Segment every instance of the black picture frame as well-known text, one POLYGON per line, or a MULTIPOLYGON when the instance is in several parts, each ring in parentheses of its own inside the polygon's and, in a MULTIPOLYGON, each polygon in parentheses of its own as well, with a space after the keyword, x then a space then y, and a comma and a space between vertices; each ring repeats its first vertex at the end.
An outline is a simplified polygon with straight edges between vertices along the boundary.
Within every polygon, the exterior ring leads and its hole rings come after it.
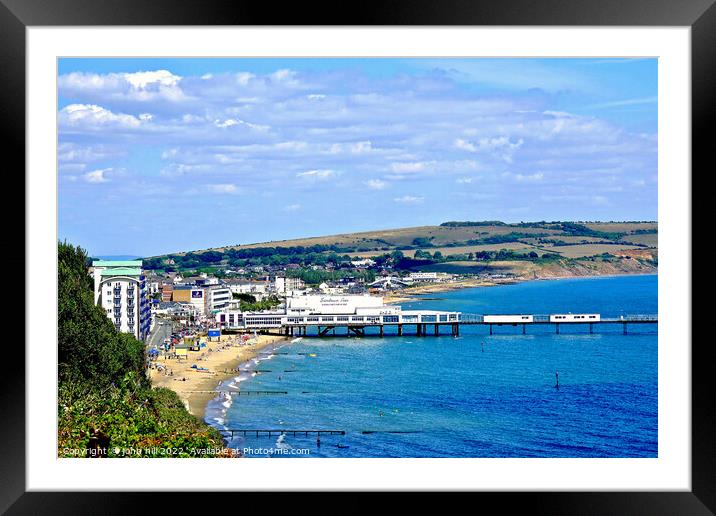
MULTIPOLYGON (((277 5, 244 1, 160 0, 89 1, 83 0, 0 0, 0 120, 6 157, 13 156, 17 169, 25 167, 25 29, 30 26, 145 25, 374 25, 631 26, 687 26, 691 28, 692 60, 692 170, 706 169, 716 102, 716 0, 601 0, 504 0, 500 1, 448 0, 397 0, 356 4, 354 8, 335 2, 288 3, 277 5)), ((716 391, 709 352, 710 340, 692 339, 692 488, 691 492, 485 493, 480 496, 500 503, 500 513, 516 508, 539 514, 712 514, 716 509, 716 405, 710 395, 716 391)), ((24 357, 20 356, 0 375, 3 423, 0 427, 3 447, 0 465, 0 509, 10 514, 103 514, 135 512, 142 501, 127 493, 83 493, 25 492, 25 422, 25 396, 24 357)), ((14 271, 25 270, 24 250, 5 263, 14 271)), ((176 499, 186 508, 207 503, 199 497, 177 495, 176 499)), ((23 203, 24 196, 17 195, 14 202, 23 203)), ((348 503, 354 511, 358 508, 352 501, 348 503)))

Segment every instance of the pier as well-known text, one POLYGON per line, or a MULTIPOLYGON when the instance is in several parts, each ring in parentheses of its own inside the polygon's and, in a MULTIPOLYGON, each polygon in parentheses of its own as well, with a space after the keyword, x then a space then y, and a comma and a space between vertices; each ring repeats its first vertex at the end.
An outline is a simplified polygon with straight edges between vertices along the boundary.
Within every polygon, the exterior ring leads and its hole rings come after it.
POLYGON ((226 429, 221 432, 230 433, 232 440, 236 434, 244 436, 251 435, 258 437, 262 436, 267 437, 278 436, 283 434, 295 436, 305 436, 314 435, 318 436, 323 435, 344 435, 347 433, 343 430, 308 429, 293 430, 289 429, 226 429))
POLYGON ((297 316, 252 313, 238 320, 233 329, 266 333, 276 333, 288 336, 313 336, 317 337, 340 336, 380 336, 378 337, 412 335, 420 337, 446 335, 459 336, 462 326, 485 326, 489 328, 489 334, 493 335, 497 328, 505 326, 517 327, 526 335, 529 327, 552 326, 556 334, 560 334, 563 329, 578 327, 587 328, 590 333, 615 325, 621 326, 623 334, 627 334, 630 327, 648 324, 653 325, 658 324, 658 314, 638 314, 615 317, 603 317, 599 314, 469 314, 458 312, 419 310, 405 310, 387 314, 363 315, 350 315, 316 314, 297 316), (374 328, 373 332, 367 333, 368 328, 374 328))

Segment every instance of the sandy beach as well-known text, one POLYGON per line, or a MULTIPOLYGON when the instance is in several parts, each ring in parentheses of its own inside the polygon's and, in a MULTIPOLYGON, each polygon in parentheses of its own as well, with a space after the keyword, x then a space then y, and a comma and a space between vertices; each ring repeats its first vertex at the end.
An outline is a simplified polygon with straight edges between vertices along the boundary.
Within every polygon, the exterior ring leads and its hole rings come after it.
POLYGON ((154 387, 164 387, 175 391, 184 402, 191 414, 203 419, 207 403, 216 396, 215 390, 220 382, 236 374, 235 369, 242 363, 256 356, 261 349, 278 342, 287 340, 285 336, 271 335, 260 335, 255 339, 250 339, 248 344, 240 345, 239 335, 223 335, 220 341, 206 342, 207 346, 200 351, 189 351, 188 357, 179 360, 160 357, 155 362, 164 369, 154 368, 150 369, 150 379, 154 387), (191 368, 193 364, 209 370, 204 372, 191 368), (171 375, 165 374, 171 370, 171 375))
MULTIPOLYGON (((449 282, 433 283, 409 287, 384 296, 384 300, 386 304, 394 304, 404 302, 416 301, 415 296, 432 293, 446 292, 466 288, 492 286, 502 283, 507 283, 509 281, 488 280, 473 278, 449 282)), ((509 283, 515 283, 512 279, 509 283)))

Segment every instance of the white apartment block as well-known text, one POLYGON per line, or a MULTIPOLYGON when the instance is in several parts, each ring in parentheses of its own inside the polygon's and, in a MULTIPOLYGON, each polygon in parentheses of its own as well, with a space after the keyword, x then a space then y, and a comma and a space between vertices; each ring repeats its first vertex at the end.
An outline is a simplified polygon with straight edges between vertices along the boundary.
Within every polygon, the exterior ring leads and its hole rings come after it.
POLYGON ((233 298, 232 291, 227 287, 213 286, 205 289, 206 295, 207 297, 208 311, 207 315, 226 309, 233 298))
POLYGON ((275 291, 280 295, 290 295, 290 293, 294 291, 301 290, 305 287, 305 283, 299 278, 287 277, 275 277, 274 287, 275 291))
POLYGON ((96 304, 102 307, 118 331, 130 333, 140 340, 145 340, 151 328, 151 312, 145 279, 141 267, 141 260, 133 261, 100 261, 93 261, 94 289, 94 299, 96 304))

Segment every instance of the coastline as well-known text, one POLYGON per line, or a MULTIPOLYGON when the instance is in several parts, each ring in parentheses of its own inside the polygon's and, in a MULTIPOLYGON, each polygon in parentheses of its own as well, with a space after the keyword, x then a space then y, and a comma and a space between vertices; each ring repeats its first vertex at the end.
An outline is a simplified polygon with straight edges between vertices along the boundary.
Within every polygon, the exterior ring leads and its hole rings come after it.
POLYGON ((167 388, 176 392, 191 414, 203 420, 208 403, 217 396, 216 389, 227 379, 237 375, 236 367, 259 355, 260 351, 269 346, 288 340, 284 335, 258 335, 256 339, 250 339, 249 344, 239 345, 239 335, 222 335, 220 342, 207 342, 207 349, 200 351, 189 351, 188 358, 180 360, 161 358, 155 362, 173 371, 173 375, 167 375, 155 368, 150 369, 150 380, 153 387, 167 388), (206 369, 210 372, 200 372, 190 367, 195 364, 206 369))
POLYGON ((610 277, 633 276, 658 275, 658 270, 644 272, 637 272, 625 271, 620 273, 611 271, 609 273, 601 274, 580 275, 574 274, 550 275, 532 277, 518 276, 506 279, 481 280, 476 278, 443 283, 430 283, 406 289, 402 289, 388 293, 384 297, 385 304, 394 304, 419 300, 421 296, 425 294, 447 292, 468 288, 485 287, 491 287, 495 286, 521 283, 531 281, 570 279, 575 279, 606 278, 610 277))

